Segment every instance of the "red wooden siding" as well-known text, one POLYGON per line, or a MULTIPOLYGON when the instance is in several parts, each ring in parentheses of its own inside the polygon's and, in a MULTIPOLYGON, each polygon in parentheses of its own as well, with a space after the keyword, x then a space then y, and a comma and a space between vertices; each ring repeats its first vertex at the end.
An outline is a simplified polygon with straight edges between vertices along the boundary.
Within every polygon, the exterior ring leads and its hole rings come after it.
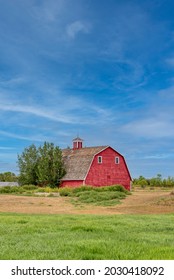
POLYGON ((61 183, 61 187, 78 187, 83 185, 83 180, 65 180, 67 181, 62 181, 61 183))
POLYGON ((85 184, 87 185, 100 186, 106 186, 110 185, 119 184, 123 185, 126 189, 130 190, 130 183, 131 179, 125 162, 123 156, 122 156, 114 150, 112 148, 108 147, 108 148, 102 151, 95 156, 85 180, 85 184), (102 156, 102 163, 98 163, 98 156, 102 156), (115 164, 115 157, 119 157, 119 164, 115 164))

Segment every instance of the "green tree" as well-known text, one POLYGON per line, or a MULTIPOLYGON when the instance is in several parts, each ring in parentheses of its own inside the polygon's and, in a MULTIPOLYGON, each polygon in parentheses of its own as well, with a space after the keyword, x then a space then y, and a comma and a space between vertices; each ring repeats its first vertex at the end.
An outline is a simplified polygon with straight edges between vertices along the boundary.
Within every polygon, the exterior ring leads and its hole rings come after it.
POLYGON ((162 178, 161 174, 157 174, 157 176, 150 179, 150 185, 153 186, 161 186, 162 184, 162 178))
POLYGON ((147 180, 146 179, 142 179, 138 181, 138 185, 142 186, 141 187, 141 188, 145 188, 148 184, 147 180))
POLYGON ((169 176, 168 177, 168 178, 163 180, 163 182, 164 186, 169 187, 174 186, 174 178, 169 176))
POLYGON ((162 175, 161 174, 157 174, 156 181, 157 181, 157 185, 160 186, 162 185, 162 175))
POLYGON ((144 187, 148 185, 148 183, 146 179, 146 178, 141 175, 141 177, 140 175, 138 179, 134 179, 134 184, 136 185, 140 185, 138 186, 144 187))
POLYGON ((24 184, 32 184, 36 185, 37 183, 37 174, 38 156, 38 152, 36 146, 33 144, 27 148, 25 148, 21 155, 18 155, 18 159, 19 175, 19 183, 24 184))
POLYGON ((3 182, 17 182, 18 178, 14 173, 10 172, 3 172, 5 173, 0 173, 0 181, 3 182))
POLYGON ((20 184, 38 184, 42 186, 49 185, 53 187, 58 185, 60 183, 60 179, 66 174, 65 170, 61 152, 60 148, 52 143, 45 142, 44 145, 37 148, 35 145, 31 145, 30 147, 25 149, 21 156, 18 156, 18 164, 20 172, 19 178, 20 184))
POLYGON ((59 184, 60 180, 65 174, 65 170, 63 161, 62 157, 62 153, 58 146, 55 147, 53 143, 49 143, 45 142, 43 146, 40 146, 38 150, 39 156, 38 164, 37 169, 38 184, 43 185, 49 185, 54 187, 55 186, 59 184))

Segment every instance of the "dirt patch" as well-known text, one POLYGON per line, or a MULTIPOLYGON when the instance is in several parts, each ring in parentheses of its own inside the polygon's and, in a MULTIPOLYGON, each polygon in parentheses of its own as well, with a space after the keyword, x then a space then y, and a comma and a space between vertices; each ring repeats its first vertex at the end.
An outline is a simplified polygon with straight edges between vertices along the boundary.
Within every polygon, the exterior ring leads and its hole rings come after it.
POLYGON ((122 201, 122 203, 118 205, 110 207, 102 207, 89 205, 85 205, 75 206, 70 202, 70 198, 66 197, 33 197, 10 195, 0 195, 0 212, 28 213, 45 214, 155 214, 170 213, 174 213, 174 196, 170 195, 171 191, 153 191, 139 190, 137 191, 133 191, 132 194, 122 201))

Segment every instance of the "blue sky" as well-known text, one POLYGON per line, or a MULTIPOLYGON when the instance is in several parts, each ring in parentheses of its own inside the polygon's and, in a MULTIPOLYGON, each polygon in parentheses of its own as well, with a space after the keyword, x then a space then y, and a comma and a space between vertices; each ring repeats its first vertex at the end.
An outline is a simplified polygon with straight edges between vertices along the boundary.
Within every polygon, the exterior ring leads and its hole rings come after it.
POLYGON ((17 154, 21 154, 24 148, 32 144, 42 145, 44 141, 52 142, 62 148, 71 146, 71 141, 77 134, 85 140, 84 146, 109 145, 124 155, 133 178, 143 175, 148 178, 160 173, 163 177, 174 176, 174 30, 174 0, 148 0, 144 1, 134 0, 34 0, 27 1, 19 0, 0 0, 0 126, 0 172, 9 171, 17 173, 17 154))

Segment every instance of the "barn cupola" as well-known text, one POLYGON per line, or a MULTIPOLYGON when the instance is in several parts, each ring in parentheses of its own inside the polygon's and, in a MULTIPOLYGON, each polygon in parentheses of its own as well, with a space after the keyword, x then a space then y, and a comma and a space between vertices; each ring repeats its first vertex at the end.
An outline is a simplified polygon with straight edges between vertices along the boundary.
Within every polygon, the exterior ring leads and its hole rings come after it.
POLYGON ((76 149, 81 149, 83 145, 83 140, 79 137, 75 137, 77 138, 73 139, 73 147, 74 151, 76 149))

